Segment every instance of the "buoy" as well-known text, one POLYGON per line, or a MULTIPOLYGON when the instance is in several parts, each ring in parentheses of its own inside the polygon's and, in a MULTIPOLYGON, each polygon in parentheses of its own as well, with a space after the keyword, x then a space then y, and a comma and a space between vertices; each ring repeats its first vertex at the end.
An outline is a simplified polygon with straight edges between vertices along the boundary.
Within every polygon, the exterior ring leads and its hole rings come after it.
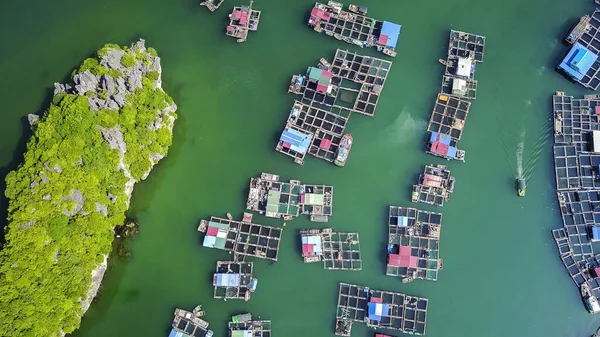
POLYGON ((287 226, 286 225, 285 221, 283 224, 283 227, 287 226))

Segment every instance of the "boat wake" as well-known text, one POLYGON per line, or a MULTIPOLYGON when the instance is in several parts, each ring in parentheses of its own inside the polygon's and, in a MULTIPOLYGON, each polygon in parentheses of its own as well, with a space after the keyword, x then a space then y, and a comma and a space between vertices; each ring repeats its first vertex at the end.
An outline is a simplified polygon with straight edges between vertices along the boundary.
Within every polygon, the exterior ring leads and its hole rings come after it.
POLYGON ((525 132, 523 129, 520 136, 520 140, 517 147, 516 158, 516 165, 517 179, 522 179, 524 178, 523 173, 523 154, 525 139, 525 132))

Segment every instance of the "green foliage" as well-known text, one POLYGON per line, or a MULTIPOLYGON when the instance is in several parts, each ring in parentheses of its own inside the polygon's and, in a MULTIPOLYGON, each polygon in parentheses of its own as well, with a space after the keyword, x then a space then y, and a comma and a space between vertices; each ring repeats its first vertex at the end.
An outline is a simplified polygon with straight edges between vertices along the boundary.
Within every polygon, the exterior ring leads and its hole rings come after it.
POLYGON ((72 76, 78 73, 81 73, 87 70, 91 70, 89 71, 96 76, 106 75, 107 74, 111 76, 116 79, 123 76, 119 70, 115 69, 109 69, 100 65, 99 60, 95 58, 87 58, 82 64, 79 68, 73 71, 72 76))
POLYGON ((153 82, 155 82, 159 77, 159 73, 156 71, 151 71, 146 74, 147 75, 145 76, 153 82))
MULTIPOLYGON (((74 94, 61 94, 56 96, 45 114, 36 124, 36 128, 28 144, 23 163, 6 177, 6 195, 9 201, 6 242, 0 254, 0 336, 55 336, 62 330, 68 334, 77 328, 82 311, 80 300, 85 298, 91 282, 91 273, 110 251, 114 227, 124 224, 127 198, 124 191, 128 178, 117 168, 120 161, 119 150, 110 149, 98 126, 106 128, 119 127, 127 145, 124 160, 134 178, 140 179, 151 168, 150 153, 166 154, 173 134, 165 127, 149 128, 157 119, 157 111, 166 109, 173 100, 160 89, 153 89, 151 78, 158 76, 148 74, 142 86, 126 98, 128 103, 118 111, 110 110, 91 111, 87 98, 74 94), (86 198, 81 206, 69 198, 76 189, 86 198), (108 215, 96 211, 96 203, 106 206, 108 215), (79 205, 82 210, 73 217, 64 213, 76 210, 79 205), (61 173, 47 169, 60 165, 61 173), (108 195, 116 197, 113 203, 108 195)), ((96 75, 106 74, 111 71, 99 65, 98 59, 86 59, 77 71, 89 70, 96 75)), ((108 45, 97 52, 99 56, 107 54, 114 45, 108 45)), ((99 96, 104 97, 107 93, 99 92, 99 96)))
POLYGON ((150 47, 148 49, 147 47, 147 52, 154 57, 157 57, 158 56, 156 50, 154 48, 150 47))
POLYGON ((129 68, 130 67, 134 66, 136 62, 136 57, 133 55, 129 53, 128 53, 124 55, 123 56, 121 59, 121 64, 124 66, 129 68))

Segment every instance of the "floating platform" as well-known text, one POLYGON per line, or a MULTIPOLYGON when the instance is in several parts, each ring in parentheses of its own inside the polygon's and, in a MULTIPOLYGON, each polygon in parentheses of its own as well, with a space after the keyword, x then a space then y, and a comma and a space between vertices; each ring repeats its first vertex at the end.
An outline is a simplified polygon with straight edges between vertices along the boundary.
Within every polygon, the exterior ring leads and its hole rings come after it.
POLYGON ((358 233, 341 233, 335 232, 330 228, 326 229, 318 229, 304 230, 300 231, 302 248, 302 255, 305 263, 320 262, 322 261, 325 269, 332 270, 353 270, 357 271, 362 270, 362 262, 360 250, 359 236, 358 233))
POLYGON ((278 256, 280 242, 283 229, 274 227, 222 218, 212 216, 209 221, 205 220, 201 220, 197 230, 205 233, 203 244, 204 247, 215 248, 224 250, 234 254, 234 261, 240 262, 244 260, 246 256, 254 257, 276 261, 278 256))
POLYGON ((420 210, 413 208, 390 206, 388 221, 388 255, 386 271, 386 275, 401 277, 404 284, 418 279, 437 281, 439 272, 443 266, 443 262, 439 255, 439 244, 442 221, 442 214, 420 210))
POLYGON ((446 60, 439 60, 445 67, 444 77, 443 75, 441 93, 471 100, 476 99, 477 87, 477 82, 474 77, 477 63, 483 62, 485 43, 485 37, 480 35, 451 30, 449 40, 448 52, 446 60))
POLYGON ((564 58, 557 67, 558 71, 564 74, 573 81, 593 90, 597 90, 600 85, 600 36, 599 32, 600 28, 600 12, 597 8, 591 16, 584 16, 580 20, 570 31, 564 41, 572 45, 564 58))
POLYGON ((252 7, 252 1, 250 1, 250 6, 235 7, 229 17, 230 21, 228 26, 226 28, 226 35, 232 37, 236 38, 238 43, 245 42, 250 31, 257 31, 260 20, 261 11, 253 10, 252 7))
POLYGON ((395 57, 396 55, 395 49, 397 44, 401 29, 400 25, 386 21, 380 21, 366 16, 367 11, 365 7, 350 5, 349 11, 343 10, 343 4, 332 1, 328 1, 327 5, 317 2, 312 9, 307 24, 317 32, 322 33, 348 43, 356 45, 360 47, 376 47, 381 52, 388 56, 395 57))
POLYGON ((437 97, 429 123, 427 131, 432 132, 449 135, 451 139, 457 142, 462 138, 463 131, 470 108, 471 104, 470 102, 454 96, 448 96, 440 93, 437 97))
POLYGON ((214 332, 208 329, 209 323, 202 319, 204 312, 199 304, 192 312, 181 309, 175 309, 173 322, 172 323, 172 329, 168 337, 212 337, 214 332))
POLYGON ((474 34, 455 30, 451 30, 450 34, 448 50, 448 56, 451 57, 472 58, 474 61, 479 63, 483 61, 485 49, 485 45, 486 37, 481 35, 474 34))
POLYGON ((207 0, 201 2, 200 5, 203 6, 207 7, 211 12, 213 12, 219 8, 224 1, 225 0, 207 0))
POLYGON ((443 206, 444 202, 448 201, 450 196, 454 189, 455 179, 444 165, 425 165, 424 173, 419 176, 418 184, 414 185, 412 190, 411 199, 412 202, 419 202, 437 206, 443 206))
POLYGON ((256 288, 257 284, 257 280, 253 278, 253 262, 222 261, 217 261, 216 272, 213 277, 214 294, 214 298, 221 299, 243 299, 247 301, 250 299, 251 294, 256 288))
POLYGON ((344 283, 340 283, 336 317, 335 334, 339 336, 350 336, 353 322, 364 322, 369 328, 396 330, 404 333, 420 335, 425 334, 428 305, 428 300, 424 298, 411 296, 399 293, 377 290, 372 290, 366 287, 344 283))
POLYGON ((232 317, 232 320, 228 323, 229 337, 271 337, 271 320, 253 320, 252 315, 249 313, 237 315, 232 317))
POLYGON ((310 215, 310 220, 318 222, 327 222, 332 213, 333 193, 333 186, 321 185, 311 185, 303 184, 297 180, 291 180, 288 182, 279 182, 279 176, 267 173, 262 173, 260 177, 251 179, 247 204, 247 209, 272 218, 282 218, 285 220, 291 220, 301 214, 305 214, 310 215))

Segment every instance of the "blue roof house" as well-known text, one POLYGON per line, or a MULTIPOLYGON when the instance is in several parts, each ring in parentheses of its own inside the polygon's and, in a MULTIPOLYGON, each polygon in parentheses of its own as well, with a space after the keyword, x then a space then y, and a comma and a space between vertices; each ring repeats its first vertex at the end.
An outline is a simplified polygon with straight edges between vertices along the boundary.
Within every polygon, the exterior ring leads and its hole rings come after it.
POLYGON ((372 302, 368 302, 368 319, 372 321, 380 321, 382 317, 389 317, 389 314, 390 308, 389 304, 385 304, 372 302))
POLYGON ((294 151, 302 154, 306 153, 311 143, 312 135, 302 133, 292 128, 288 128, 283 131, 279 141, 283 142, 285 147, 289 147, 294 151))
POLYGON ((378 39, 378 43, 388 48, 394 49, 396 47, 399 36, 401 29, 401 25, 400 25, 386 21, 383 22, 380 35, 378 39))
POLYGON ((579 43, 575 43, 566 56, 558 66, 558 68, 566 73, 570 77, 576 80, 581 81, 592 66, 599 57, 579 43))

